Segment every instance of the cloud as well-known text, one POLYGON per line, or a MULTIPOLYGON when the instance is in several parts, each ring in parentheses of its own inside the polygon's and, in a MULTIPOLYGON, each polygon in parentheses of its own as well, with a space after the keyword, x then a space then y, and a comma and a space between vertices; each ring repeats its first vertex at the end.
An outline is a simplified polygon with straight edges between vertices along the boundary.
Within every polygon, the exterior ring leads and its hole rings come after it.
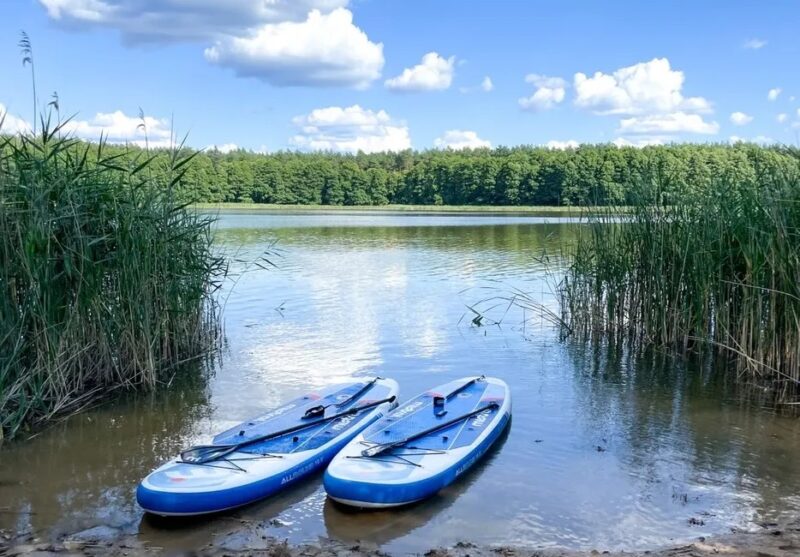
POLYGON ((8 112, 7 108, 0 102, 0 121, 2 124, 0 127, 0 134, 6 134, 11 135, 21 133, 27 133, 32 131, 32 127, 29 122, 8 112))
POLYGON ((294 118, 293 123, 300 128, 300 132, 290 139, 290 144, 302 150, 348 152, 362 151, 366 153, 389 151, 400 151, 412 148, 408 129, 404 124, 396 122, 384 111, 374 111, 354 105, 346 108, 334 106, 316 109, 308 114, 294 118))
POLYGON ((764 145, 768 145, 776 143, 772 138, 763 135, 759 135, 749 139, 734 135, 729 137, 729 143, 733 144, 740 143, 754 143, 764 145))
POLYGON ((276 85, 347 86, 362 88, 380 77, 384 63, 383 44, 371 42, 365 33, 353 23, 352 13, 346 9, 350 0, 104 0, 39 0, 50 18, 68 27, 79 29, 97 27, 118 29, 126 42, 204 42, 211 45, 204 50, 208 62, 231 68, 240 76, 255 77, 276 85))
POLYGON ((532 83, 536 88, 535 92, 531 96, 518 99, 518 103, 520 107, 526 110, 541 111, 551 109, 563 101, 565 97, 566 81, 559 77, 551 77, 535 74, 530 74, 524 79, 528 83, 532 83))
POLYGON ((785 113, 781 113, 776 116, 777 123, 783 123, 787 121, 788 117, 789 116, 785 113))
POLYGON ((783 90, 779 87, 775 87, 777 88, 773 88, 768 91, 767 99, 770 101, 774 101, 778 98, 782 91, 783 90))
POLYGON ((454 74, 455 56, 445 59, 435 52, 429 52, 423 56, 421 63, 411 68, 407 68, 399 75, 385 81, 385 85, 388 89, 396 91, 420 91, 443 90, 448 89, 452 83, 454 74))
POLYGON ((210 151, 217 151, 224 154, 230 153, 241 148, 237 144, 233 143, 225 143, 227 144, 215 145, 211 145, 207 146, 205 150, 210 151))
POLYGON ((455 150, 468 149, 491 148, 491 143, 487 140, 480 139, 475 131, 463 130, 450 130, 445 132, 443 136, 434 140, 434 147, 442 149, 453 149, 455 150))
POLYGON ((623 137, 618 137, 611 142, 618 147, 628 147, 641 148, 649 146, 662 145, 666 142, 665 138, 655 136, 657 137, 644 137, 633 140, 623 137))
POLYGON ((753 117, 743 112, 738 111, 734 112, 730 115, 730 120, 734 125, 741 126, 748 124, 753 121, 753 117))
POLYGON ((165 119, 160 119, 150 116, 129 116, 118 110, 110 113, 98 113, 89 120, 73 119, 64 124, 64 131, 79 138, 97 142, 101 136, 110 143, 121 144, 132 144, 142 147, 148 146, 152 148, 165 148, 173 145, 173 135, 170 122, 165 119))
POLYGON ((684 97, 682 90, 685 78, 682 71, 672 69, 667 58, 657 58, 652 60, 621 68, 608 75, 598 71, 591 78, 581 72, 574 75, 574 85, 576 93, 575 104, 579 107, 589 109, 598 114, 610 114, 631 115, 685 111, 703 113, 711 111, 711 104, 703 97, 684 97))
MULTIPOLYGON (((114 144, 130 144, 142 147, 148 146, 154 148, 170 147, 174 145, 174 136, 171 123, 168 119, 161 119, 150 116, 129 116, 120 110, 106 113, 101 112, 97 113, 90 119, 82 119, 74 117, 64 122, 62 130, 67 135, 81 139, 97 142, 102 137, 104 141, 114 144)), ((32 130, 31 125, 23 119, 8 113, 4 105, 0 102, 0 119, 6 118, 0 131, 6 134, 27 133, 32 130)))
POLYGON ((316 10, 309 13, 305 21, 262 25, 252 35, 244 37, 229 37, 218 40, 214 46, 205 50, 205 57, 209 62, 234 69, 237 75, 258 78, 277 86, 312 85, 336 86, 340 85, 364 88, 372 81, 379 78, 384 62, 382 43, 372 43, 364 32, 353 24, 351 11, 341 8, 326 15, 316 10))
POLYGON ((591 78, 582 72, 574 75, 575 105, 599 115, 613 115, 626 116, 620 120, 617 132, 623 134, 640 134, 663 138, 667 134, 693 133, 700 134, 717 134, 720 126, 715 122, 708 122, 700 115, 713 113, 712 105, 706 98, 699 96, 684 97, 683 88, 685 78, 682 71, 672 69, 669 60, 665 58, 657 58, 652 60, 621 68, 609 74, 597 71, 591 78))
POLYGON ((458 89, 463 94, 468 94, 473 93, 477 91, 481 91, 486 93, 490 92, 494 90, 494 84, 489 76, 485 76, 479 85, 475 86, 463 86, 458 89))
POLYGON ((559 150, 575 149, 579 147, 579 142, 572 140, 563 141, 555 140, 549 140, 544 146, 550 149, 559 150))
POLYGON ((624 134, 675 134, 679 133, 716 134, 719 130, 719 125, 715 122, 706 122, 699 114, 690 114, 683 112, 674 112, 674 113, 639 116, 621 119, 618 132, 624 134))
POLYGON ((754 50, 758 50, 762 48, 767 45, 767 42, 768 41, 756 38, 753 38, 748 40, 743 44, 743 48, 748 49, 754 50))
POLYGON ((303 21, 309 12, 316 10, 325 13, 348 6, 349 0, 229 0, 221 1, 199 0, 39 0, 50 18, 73 28, 88 27, 107 27, 119 30, 128 42, 157 41, 188 41, 215 39, 223 35, 243 35, 250 29, 266 23, 277 23, 289 21, 303 21))

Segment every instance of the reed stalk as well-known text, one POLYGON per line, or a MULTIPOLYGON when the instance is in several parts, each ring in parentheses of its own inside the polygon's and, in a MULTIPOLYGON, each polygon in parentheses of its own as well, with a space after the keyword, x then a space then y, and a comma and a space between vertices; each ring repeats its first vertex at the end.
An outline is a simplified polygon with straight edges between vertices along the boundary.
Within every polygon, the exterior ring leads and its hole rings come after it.
POLYGON ((173 149, 168 168, 153 168, 150 153, 139 150, 108 155, 105 143, 87 144, 68 137, 62 123, 54 124, 43 118, 39 134, 0 135, 0 431, 8 438, 61 414, 75 411, 119 389, 150 388, 168 380, 186 362, 207 356, 219 344, 219 313, 213 295, 225 272, 225 262, 212 252, 210 219, 186 208, 173 193, 191 160, 180 148, 173 149))
POLYGON ((692 351, 709 350, 727 361, 727 368, 741 383, 754 384, 769 391, 777 403, 792 403, 800 392, 800 177, 795 169, 777 173, 772 166, 756 164, 754 174, 743 176, 722 172, 704 185, 672 191, 669 176, 651 171, 637 188, 634 202, 623 219, 610 210, 588 218, 572 254, 572 262, 558 289, 564 320, 572 330, 585 338, 602 337, 640 345, 658 345, 682 354, 692 351))

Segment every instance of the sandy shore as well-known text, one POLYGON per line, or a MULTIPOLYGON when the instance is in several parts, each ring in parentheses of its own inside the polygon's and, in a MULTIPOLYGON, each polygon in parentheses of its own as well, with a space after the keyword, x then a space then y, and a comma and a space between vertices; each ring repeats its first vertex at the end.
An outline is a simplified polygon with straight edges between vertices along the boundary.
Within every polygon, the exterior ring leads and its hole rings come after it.
MULTIPOLYGON (((432 548, 424 553, 424 557, 587 557, 601 555, 612 557, 697 557, 724 556, 757 557, 787 557, 800 555, 800 519, 786 524, 765 524, 756 532, 736 532, 708 539, 700 538, 691 544, 668 548, 636 552, 609 552, 600 548, 589 551, 576 551, 553 549, 540 550, 498 546, 486 547, 463 542, 448 548, 432 548)), ((51 555, 65 556, 92 555, 102 556, 175 555, 134 536, 124 536, 114 529, 100 526, 54 541, 44 541, 31 536, 15 537, 8 533, 0 533, 0 556, 7 557, 21 556, 40 557, 51 555)), ((180 555, 199 555, 215 557, 233 556, 302 557, 386 557, 390 555, 373 544, 347 544, 328 539, 321 539, 315 544, 291 545, 279 539, 256 535, 247 529, 231 534, 220 542, 203 547, 186 548, 180 555)))

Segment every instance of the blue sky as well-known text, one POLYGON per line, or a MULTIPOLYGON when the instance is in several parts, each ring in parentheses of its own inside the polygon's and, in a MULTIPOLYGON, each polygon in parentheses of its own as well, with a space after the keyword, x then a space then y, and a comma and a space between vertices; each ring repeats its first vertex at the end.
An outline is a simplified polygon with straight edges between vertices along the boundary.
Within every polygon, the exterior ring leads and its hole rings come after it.
POLYGON ((17 44, 20 30, 26 30, 33 42, 40 104, 57 90, 63 113, 76 114, 71 128, 79 137, 94 138, 102 131, 114 141, 143 141, 138 126, 139 106, 145 112, 151 144, 169 143, 170 122, 195 147, 213 145, 271 151, 283 149, 365 151, 530 144, 564 146, 572 142, 634 144, 744 140, 796 144, 800 128, 799 3, 793 0, 762 2, 615 1, 429 0, 50 0, 9 0, 0 19, 0 110, 8 111, 5 129, 24 128, 32 117, 29 68, 23 68, 17 44))

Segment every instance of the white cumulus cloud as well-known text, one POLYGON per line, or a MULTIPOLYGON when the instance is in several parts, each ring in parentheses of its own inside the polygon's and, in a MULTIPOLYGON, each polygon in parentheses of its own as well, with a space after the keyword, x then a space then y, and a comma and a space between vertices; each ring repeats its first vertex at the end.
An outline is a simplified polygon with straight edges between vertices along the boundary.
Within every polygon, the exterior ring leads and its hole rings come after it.
POLYGON ((448 89, 452 83, 454 73, 455 57, 444 58, 435 52, 429 52, 423 56, 420 64, 403 70, 401 74, 385 81, 385 85, 388 89, 396 91, 420 91, 443 90, 448 89))
POLYGON ((774 101, 778 98, 782 91, 781 87, 777 87, 769 90, 767 95, 767 99, 770 101, 774 101))
POLYGON ((118 29, 128 41, 200 40, 217 38, 221 35, 243 35, 248 30, 266 23, 275 23, 304 20, 309 12, 316 10, 326 13, 348 5, 349 0, 227 0, 223 1, 205 0, 39 0, 50 18, 75 28, 92 26, 118 29))
POLYGON ((691 114, 683 112, 666 113, 625 118, 620 121, 618 132, 622 134, 672 134, 683 133, 706 134, 710 135, 718 133, 719 125, 715 122, 707 122, 698 114, 691 114))
MULTIPOLYGON (((148 146, 154 148, 171 147, 174 143, 174 136, 170 120, 145 115, 139 116, 130 116, 119 110, 112 112, 99 112, 89 119, 74 117, 63 123, 62 132, 69 136, 90 141, 98 141, 102 138, 106 142, 114 144, 130 144, 142 147, 148 146)), ((0 119, 3 123, 0 133, 11 134, 22 132, 26 133, 32 130, 31 125, 27 121, 8 112, 4 105, 0 102, 0 119)))
POLYGON ((494 90, 494 86, 493 82, 489 76, 485 76, 479 85, 473 86, 463 86, 458 89, 463 94, 468 94, 480 91, 487 93, 494 90))
POLYGON ((599 71, 590 77, 582 73, 576 73, 574 77, 574 85, 576 93, 575 104, 580 107, 590 109, 599 114, 617 114, 630 115, 684 111, 703 113, 712 111, 710 103, 703 97, 684 97, 682 90, 685 78, 682 71, 672 69, 669 60, 665 58, 657 58, 652 60, 621 68, 608 75, 599 71))
POLYGON ((173 145, 173 135, 170 122, 166 119, 161 119, 150 116, 129 116, 118 110, 110 113, 97 113, 93 118, 86 120, 75 118, 68 121, 64 126, 64 131, 79 138, 97 142, 101 137, 110 143, 122 144, 127 143, 143 147, 148 146, 152 148, 169 147, 173 145))
POLYGON ((568 140, 564 141, 556 140, 549 140, 545 145, 546 148, 557 150, 575 149, 579 147, 579 142, 574 140, 568 140))
POLYGON ((657 137, 645 137, 632 140, 624 137, 619 137, 613 140, 613 144, 618 147, 628 147, 641 148, 649 146, 660 145, 665 144, 665 138, 655 136, 657 137))
POLYGON ((749 139, 734 135, 729 137, 729 143, 733 144, 740 143, 753 143, 757 144, 766 145, 774 144, 775 142, 772 138, 763 135, 759 135, 749 139))
POLYGON ((526 83, 531 83, 537 88, 531 96, 518 99, 518 103, 520 107, 526 110, 541 111, 553 108, 564 100, 566 92, 566 81, 559 77, 551 77, 535 74, 529 74, 525 79, 526 83))
POLYGON ((353 24, 352 13, 340 7, 327 15, 315 10, 309 13, 305 21, 262 25, 251 35, 243 37, 228 37, 217 41, 215 45, 205 50, 205 57, 211 63, 233 68, 238 75, 258 78, 278 86, 307 85, 342 85, 363 88, 379 77, 384 63, 383 44, 372 43, 364 32, 353 24))
POLYGON ((475 131, 465 130, 447 130, 442 137, 434 139, 434 146, 441 149, 447 148, 457 150, 468 149, 491 148, 491 142, 480 138, 475 131))
POLYGON ((781 113, 776 116, 777 123, 783 123, 787 121, 788 117, 789 116, 785 113, 781 113))
POLYGON ((753 38, 748 40, 743 44, 743 48, 748 49, 754 50, 758 50, 762 48, 767 45, 767 42, 768 41, 756 38, 753 38))
POLYGON ((300 149, 316 151, 355 152, 362 151, 366 153, 406 150, 412 148, 408 128, 402 123, 394 121, 384 110, 376 111, 362 108, 358 104, 346 108, 334 106, 316 109, 306 115, 295 117, 293 122, 300 129, 299 133, 290 139, 290 144, 300 149))
POLYGON ((226 154, 237 150, 241 147, 234 143, 224 143, 226 144, 215 145, 217 144, 207 146, 205 150, 212 151, 217 151, 221 153, 226 154))
POLYGON ((735 111, 730 116, 730 120, 734 125, 741 126, 748 124, 753 121, 753 117, 745 113, 739 111, 735 111))
POLYGON ((648 61, 621 68, 609 74, 598 71, 590 77, 580 72, 574 75, 575 105, 599 115, 614 115, 625 116, 620 120, 617 132, 623 134, 639 134, 662 138, 668 134, 692 133, 697 134, 717 134, 720 126, 715 122, 707 122, 702 115, 713 112, 712 105, 706 98, 699 96, 685 96, 683 92, 685 77, 683 72, 672 68, 668 58, 656 58, 648 61))
POLYGON ((0 102, 0 134, 7 134, 11 135, 19 133, 27 133, 32 131, 32 126, 25 120, 8 112, 7 108, 0 102))

